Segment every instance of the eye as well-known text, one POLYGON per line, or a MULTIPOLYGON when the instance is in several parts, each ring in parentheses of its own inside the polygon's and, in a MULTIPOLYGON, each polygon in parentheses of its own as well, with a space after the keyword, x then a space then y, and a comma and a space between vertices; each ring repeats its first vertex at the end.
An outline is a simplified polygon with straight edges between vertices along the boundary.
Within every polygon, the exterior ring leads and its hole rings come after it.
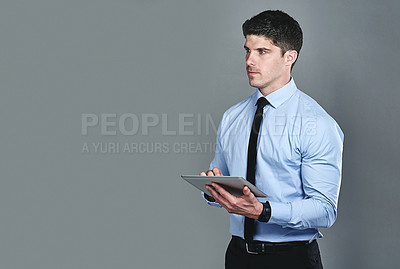
POLYGON ((260 49, 259 52, 259 54, 265 54, 268 52, 266 50, 260 49))

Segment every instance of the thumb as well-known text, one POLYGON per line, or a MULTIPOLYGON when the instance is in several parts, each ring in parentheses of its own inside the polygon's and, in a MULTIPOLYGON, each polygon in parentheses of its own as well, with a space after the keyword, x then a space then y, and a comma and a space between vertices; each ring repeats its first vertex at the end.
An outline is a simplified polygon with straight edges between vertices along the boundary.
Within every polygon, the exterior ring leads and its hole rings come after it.
POLYGON ((247 187, 249 186, 244 186, 243 190, 243 194, 247 196, 251 194, 251 192, 249 188, 247 187))

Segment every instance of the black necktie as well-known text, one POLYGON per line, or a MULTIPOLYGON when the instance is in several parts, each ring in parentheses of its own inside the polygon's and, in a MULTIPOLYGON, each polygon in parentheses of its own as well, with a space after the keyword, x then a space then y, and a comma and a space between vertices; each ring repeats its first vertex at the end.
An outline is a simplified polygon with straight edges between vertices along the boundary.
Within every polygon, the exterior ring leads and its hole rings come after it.
MULTIPOLYGON (((257 102, 257 109, 253 121, 249 139, 248 150, 247 173, 247 180, 255 186, 255 171, 256 167, 257 147, 258 136, 261 123, 263 116, 263 109, 265 105, 269 104, 268 99, 267 101, 264 97, 260 97, 257 102)), ((244 236, 246 241, 248 242, 253 240, 253 236, 255 229, 254 220, 250 218, 245 217, 244 236)))

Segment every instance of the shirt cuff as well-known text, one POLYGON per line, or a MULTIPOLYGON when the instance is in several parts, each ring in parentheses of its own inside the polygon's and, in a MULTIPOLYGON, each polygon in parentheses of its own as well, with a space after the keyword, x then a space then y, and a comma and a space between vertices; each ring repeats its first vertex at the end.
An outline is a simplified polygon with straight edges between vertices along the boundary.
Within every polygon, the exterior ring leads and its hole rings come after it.
POLYGON ((291 207, 290 203, 286 203, 269 201, 271 208, 271 217, 268 223, 271 223, 279 225, 284 227, 287 226, 291 219, 291 207))

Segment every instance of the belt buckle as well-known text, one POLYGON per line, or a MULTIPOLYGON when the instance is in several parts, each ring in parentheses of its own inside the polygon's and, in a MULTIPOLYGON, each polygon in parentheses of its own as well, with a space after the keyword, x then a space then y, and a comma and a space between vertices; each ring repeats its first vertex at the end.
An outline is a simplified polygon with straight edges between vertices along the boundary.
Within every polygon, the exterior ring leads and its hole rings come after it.
POLYGON ((246 248, 246 252, 249 254, 257 255, 260 253, 256 252, 250 251, 248 247, 248 243, 246 242, 245 244, 246 248))

